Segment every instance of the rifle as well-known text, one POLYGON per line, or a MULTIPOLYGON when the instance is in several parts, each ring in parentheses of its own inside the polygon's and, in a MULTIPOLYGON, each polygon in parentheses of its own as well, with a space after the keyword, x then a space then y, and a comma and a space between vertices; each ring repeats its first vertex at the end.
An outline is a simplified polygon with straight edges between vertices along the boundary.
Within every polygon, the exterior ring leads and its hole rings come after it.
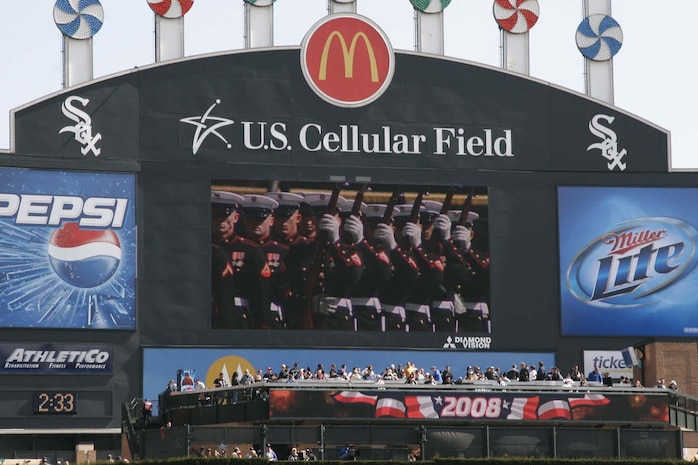
MULTIPOLYGON (((421 189, 417 194, 413 203, 408 222, 418 224, 420 215, 420 208, 422 205, 422 200, 425 193, 425 189, 421 189)), ((402 247, 405 249, 409 249, 409 246, 405 240, 403 239, 402 247)))
POLYGON ((451 207, 453 199, 455 192, 455 187, 449 187, 445 195, 441 210, 440 209, 440 214, 447 214, 451 207))
MULTIPOLYGON (((455 187, 449 187, 445 195, 440 212, 441 215, 446 215, 451 208, 452 202, 455 192, 455 187)), ((440 232, 438 234, 434 233, 431 240, 439 242, 439 247, 441 250, 442 244, 440 243, 442 238, 440 232)))
MULTIPOLYGON (((361 207, 363 202, 364 194, 367 188, 367 184, 362 184, 360 188, 357 191, 351 210, 350 215, 355 217, 360 218, 361 211, 361 207)), ((343 237, 343 242, 348 243, 347 234, 345 233, 343 237)))
POLYGON ((463 205, 461 211, 459 218, 458 225, 461 226, 465 226, 470 210, 472 206, 472 203, 475 187, 471 185, 469 192, 463 205))
MULTIPOLYGON (((320 231, 316 238, 316 247, 314 251, 310 270, 306 284, 306 306, 304 315, 305 319, 303 326, 304 329, 314 329, 313 318, 313 293, 323 267, 328 245, 328 238, 324 231, 320 231)), ((328 203, 327 212, 331 214, 336 213, 338 199, 340 192, 340 187, 335 187, 332 192, 330 199, 328 203)))
POLYGON ((386 209, 383 215, 381 222, 384 224, 390 225, 392 222, 392 217, 394 209, 398 202, 400 197, 401 191, 400 189, 395 189, 392 194, 386 206, 386 209))
MULTIPOLYGON (((474 194, 475 187, 471 186, 470 190, 461 210, 461 212, 458 223, 459 226, 464 226, 466 225, 470 210, 472 206, 472 202, 474 194)), ((489 258, 481 258, 471 248, 466 251, 473 261, 479 265, 483 269, 487 269, 489 265, 489 258)))

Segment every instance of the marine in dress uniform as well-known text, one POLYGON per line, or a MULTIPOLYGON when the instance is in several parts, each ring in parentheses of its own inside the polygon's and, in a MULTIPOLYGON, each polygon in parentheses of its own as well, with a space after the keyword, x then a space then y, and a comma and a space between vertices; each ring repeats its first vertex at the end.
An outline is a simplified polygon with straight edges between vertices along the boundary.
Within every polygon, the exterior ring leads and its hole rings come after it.
POLYGON ((462 212, 455 210, 447 212, 455 225, 453 232, 453 242, 458 251, 463 256, 467 266, 461 279, 456 285, 455 304, 459 332, 490 332, 489 307, 489 258, 486 253, 476 250, 472 246, 472 239, 474 235, 474 225, 480 216, 475 212, 469 211, 464 226, 457 225, 462 212))
POLYGON ((394 207, 393 224, 389 225, 380 223, 376 225, 372 233, 377 247, 388 252, 391 264, 391 276, 381 289, 380 296, 383 323, 385 331, 404 331, 408 329, 406 308, 407 300, 411 291, 419 279, 419 268, 409 245, 404 243, 403 229, 410 216, 412 208, 412 204, 401 204, 394 207), (398 245, 398 240, 403 243, 398 245))
MULTIPOLYGON (((264 194, 279 203, 273 213, 274 219, 271 240, 263 246, 267 254, 267 262, 272 269, 276 268, 272 278, 272 302, 282 308, 286 329, 301 329, 305 299, 305 294, 299 290, 299 285, 292 286, 292 274, 299 271, 289 269, 289 254, 299 257, 308 257, 305 262, 309 261, 310 251, 308 238, 300 234, 298 228, 301 220, 300 207, 304 200, 303 195, 287 192, 269 192, 264 194)), ((300 265, 304 261, 300 259, 295 261, 300 265)), ((302 279, 296 281, 303 283, 302 279)))
POLYGON ((431 284, 430 306, 431 316, 434 331, 441 332, 456 332, 456 323, 453 298, 454 290, 452 275, 457 272, 457 267, 464 266, 462 257, 456 253, 455 249, 449 241, 451 234, 451 220, 447 215, 441 214, 442 202, 427 200, 423 202, 425 209, 420 214, 420 221, 422 225, 422 262, 427 268, 427 272, 433 280, 431 284))
POLYGON ((257 324, 255 318, 266 304, 266 296, 264 292, 264 280, 268 277, 269 271, 266 267, 263 254, 259 246, 252 241, 236 234, 235 227, 239 219, 239 210, 243 197, 226 191, 212 191, 211 197, 212 205, 211 225, 212 233, 212 288, 213 322, 215 328, 242 329, 254 328, 257 324))
POLYGON ((265 306, 256 317, 258 327, 264 329, 283 329, 285 325, 282 298, 288 286, 286 281, 285 270, 281 257, 287 255, 288 247, 280 244, 272 239, 271 232, 274 221, 273 211, 279 206, 277 201, 265 195, 248 194, 243 196, 241 208, 244 227, 247 237, 259 245, 264 255, 266 272, 263 282, 263 291, 266 296, 265 306))
POLYGON ((364 225, 364 237, 355 246, 360 250, 364 264, 364 269, 361 277, 354 287, 352 293, 352 304, 355 317, 357 330, 369 330, 378 331, 384 329, 384 322, 380 297, 381 288, 387 283, 391 275, 391 262, 389 256, 390 250, 385 250, 382 246, 377 246, 373 240, 373 232, 378 224, 383 221, 387 206, 383 204, 363 204, 361 209, 364 225))
POLYGON ((314 241, 313 256, 311 267, 310 274, 319 271, 313 290, 306 289, 312 293, 314 328, 332 330, 354 330, 354 319, 351 298, 351 291, 363 272, 363 260, 356 248, 340 241, 340 212, 349 208, 349 204, 345 198, 339 196, 335 212, 327 212, 331 193, 311 193, 305 195, 304 200, 313 210, 314 222, 318 231, 318 238, 314 241))

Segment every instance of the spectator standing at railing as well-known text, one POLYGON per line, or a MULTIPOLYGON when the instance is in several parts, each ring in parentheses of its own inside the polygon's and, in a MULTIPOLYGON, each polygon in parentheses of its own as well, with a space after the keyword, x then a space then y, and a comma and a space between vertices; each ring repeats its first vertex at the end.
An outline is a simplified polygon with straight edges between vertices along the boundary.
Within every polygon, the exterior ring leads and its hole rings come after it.
POLYGON ((530 365, 528 368, 529 377, 529 381, 534 381, 538 380, 538 376, 537 369, 535 366, 536 365, 530 365))
POLYGON ((579 369, 578 365, 575 365, 570 369, 569 374, 570 378, 574 381, 580 381, 583 379, 583 375, 579 369))
POLYGON ((527 366, 525 362, 520 362, 520 366, 518 378, 519 381, 529 381, 530 377, 529 374, 530 374, 527 366))
POLYGON ((679 388, 677 382, 674 380, 672 380, 669 384, 668 388, 677 392, 679 391, 679 388))
POLYGON ((229 387, 231 385, 230 384, 222 372, 221 372, 216 380, 214 380, 214 387, 217 388, 229 387))
POLYGON ((539 380, 546 380, 547 370, 546 372, 545 366, 543 361, 539 361, 538 366, 536 379, 539 380))
POLYGON ((142 414, 144 422, 146 426, 150 424, 152 416, 153 409, 153 405, 151 401, 147 398, 143 400, 142 410, 142 414))
POLYGON ((586 379, 589 381, 595 382, 602 383, 603 379, 602 375, 600 372, 598 367, 594 367, 594 368, 589 374, 586 379))
POLYGON ((516 364, 512 364, 512 367, 507 371, 506 375, 510 380, 515 379, 519 379, 519 371, 516 366, 516 364))

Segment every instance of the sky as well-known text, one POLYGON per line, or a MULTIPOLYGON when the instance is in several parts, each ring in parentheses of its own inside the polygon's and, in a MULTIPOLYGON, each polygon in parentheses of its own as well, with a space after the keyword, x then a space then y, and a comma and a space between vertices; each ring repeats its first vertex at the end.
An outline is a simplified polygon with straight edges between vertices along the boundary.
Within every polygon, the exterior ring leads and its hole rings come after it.
MULTIPOLYGON (((671 132, 671 169, 675 171, 698 171, 698 138, 694 137, 698 122, 698 90, 691 44, 695 42, 693 11, 696 0, 614 0, 612 4, 612 16, 623 29, 623 46, 613 60, 614 86, 614 103, 618 107, 671 132)), ((53 20, 54 0, 1 0, 3 25, 0 31, 0 150, 10 148, 9 110, 62 89, 62 37, 53 20)), ((540 18, 530 32, 530 76, 584 94, 583 58, 575 44, 575 31, 582 19, 582 0, 540 0, 540 18)), ((94 66, 93 77, 98 78, 155 62, 154 15, 145 0, 100 0, 105 14, 104 24, 93 39, 94 66)), ((492 12, 493 0, 453 0, 444 11, 445 55, 492 66, 500 66, 500 34, 492 12)), ((185 57, 244 48, 244 6, 242 0, 197 0, 185 17, 185 57)), ((372 19, 386 32, 395 50, 415 50, 414 10, 409 0, 357 0, 357 13, 372 19)), ((299 46, 305 33, 327 13, 328 0, 277 0, 274 6, 274 46, 299 46)))

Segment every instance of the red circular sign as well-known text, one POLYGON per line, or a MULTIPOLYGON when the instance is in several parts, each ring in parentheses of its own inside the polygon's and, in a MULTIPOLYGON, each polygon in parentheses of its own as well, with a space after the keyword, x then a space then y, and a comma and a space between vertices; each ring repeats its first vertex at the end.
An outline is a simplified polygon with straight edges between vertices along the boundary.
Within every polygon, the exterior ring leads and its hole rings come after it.
POLYGON ((375 101, 388 88, 394 72, 394 54, 389 41, 384 33, 376 24, 364 17, 352 14, 335 14, 326 17, 314 25, 304 38, 301 50, 301 67, 306 80, 315 93, 328 102, 341 107, 359 107, 375 101))

